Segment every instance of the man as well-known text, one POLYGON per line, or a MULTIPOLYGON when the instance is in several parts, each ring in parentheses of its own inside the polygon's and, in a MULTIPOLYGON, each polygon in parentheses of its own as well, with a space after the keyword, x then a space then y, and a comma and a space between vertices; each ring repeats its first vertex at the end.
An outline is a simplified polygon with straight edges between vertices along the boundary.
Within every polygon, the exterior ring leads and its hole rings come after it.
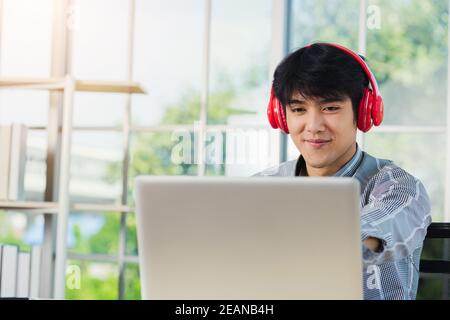
MULTIPOLYGON (((429 198, 422 182, 389 160, 378 159, 362 151, 356 143, 357 128, 366 133, 373 124, 380 125, 383 115, 383 104, 375 79, 363 59, 347 48, 335 44, 317 43, 300 49, 287 56, 276 68, 268 111, 269 120, 273 127, 289 133, 293 142, 301 154, 299 158, 261 172, 255 176, 331 176, 354 177, 361 183, 361 236, 363 252, 364 299, 415 299, 418 285, 420 256, 427 228, 431 222, 429 198)), ((339 250, 339 244, 330 242, 330 250, 339 250)))

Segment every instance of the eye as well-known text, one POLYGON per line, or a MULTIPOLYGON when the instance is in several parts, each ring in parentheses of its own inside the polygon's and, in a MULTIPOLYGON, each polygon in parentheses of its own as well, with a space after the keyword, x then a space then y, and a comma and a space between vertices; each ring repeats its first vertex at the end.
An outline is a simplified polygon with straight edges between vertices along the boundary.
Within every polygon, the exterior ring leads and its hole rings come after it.
POLYGON ((338 106, 329 106, 322 108, 326 111, 335 112, 333 111, 337 111, 341 108, 338 106))
POLYGON ((296 108, 291 108, 291 111, 294 113, 302 113, 306 110, 304 108, 298 107, 294 107, 296 108))

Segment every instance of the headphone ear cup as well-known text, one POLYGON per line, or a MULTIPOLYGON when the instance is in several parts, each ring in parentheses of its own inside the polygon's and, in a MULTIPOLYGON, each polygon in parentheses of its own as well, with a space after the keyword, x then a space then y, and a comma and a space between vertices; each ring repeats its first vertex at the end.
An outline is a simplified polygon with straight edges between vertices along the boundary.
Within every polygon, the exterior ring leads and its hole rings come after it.
POLYGON ((372 110, 372 98, 371 91, 368 87, 363 90, 362 99, 361 97, 358 113, 358 122, 357 126, 360 131, 365 132, 369 131, 372 126, 371 112, 372 110))
POLYGON ((269 103, 267 109, 267 114, 270 125, 275 129, 280 128, 284 133, 288 134, 289 132, 286 120, 284 111, 281 103, 276 97, 273 87, 272 86, 269 103))
POLYGON ((270 97, 267 109, 267 114, 269 122, 272 128, 275 129, 279 128, 279 127, 276 115, 276 111, 277 105, 276 107, 277 100, 274 93, 274 89, 272 87, 270 97))
POLYGON ((289 130, 287 124, 287 122, 284 110, 282 105, 280 101, 277 98, 277 110, 279 127, 285 134, 289 134, 289 130))
POLYGON ((373 104, 373 97, 372 92, 373 91, 369 90, 367 102, 367 108, 366 127, 366 132, 370 130, 372 128, 373 124, 372 116, 373 104))
POLYGON ((372 115, 373 123, 375 126, 379 126, 383 120, 384 112, 384 104, 381 96, 379 96, 376 100, 376 101, 373 105, 372 111, 372 115))

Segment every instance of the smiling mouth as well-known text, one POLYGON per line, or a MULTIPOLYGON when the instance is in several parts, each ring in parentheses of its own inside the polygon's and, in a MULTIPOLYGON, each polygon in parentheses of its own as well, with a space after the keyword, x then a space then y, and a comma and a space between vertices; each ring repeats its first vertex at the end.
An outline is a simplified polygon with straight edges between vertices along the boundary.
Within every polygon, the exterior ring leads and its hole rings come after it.
POLYGON ((331 140, 315 139, 308 139, 310 140, 305 140, 306 143, 311 146, 315 148, 320 148, 332 141, 331 140))

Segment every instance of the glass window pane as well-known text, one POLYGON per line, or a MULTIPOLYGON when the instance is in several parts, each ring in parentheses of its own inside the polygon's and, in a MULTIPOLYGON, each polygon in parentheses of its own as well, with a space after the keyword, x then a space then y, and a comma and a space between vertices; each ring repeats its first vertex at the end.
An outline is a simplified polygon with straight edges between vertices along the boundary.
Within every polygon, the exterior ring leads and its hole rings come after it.
POLYGON ((0 47, 1 51, 0 58, 0 70, 2 76, 27 77, 48 77, 50 73, 51 50, 52 44, 52 29, 54 0, 2 0, 3 4, 0 29, 2 33, 0 47))
POLYGON ((133 213, 129 213, 127 214, 126 225, 126 230, 127 228, 126 237, 126 255, 135 256, 139 255, 138 254, 137 236, 136 223, 136 215, 133 213))
POLYGON ((249 176, 274 165, 272 162, 272 154, 275 152, 274 147, 271 143, 270 134, 268 130, 264 129, 242 128, 231 128, 224 132, 209 130, 206 140, 205 152, 206 156, 206 175, 244 176, 249 176))
POLYGON ((141 132, 133 133, 131 138, 130 153, 129 182, 129 189, 128 204, 133 207, 134 201, 132 191, 134 188, 134 180, 136 176, 141 175, 197 175, 197 170, 196 157, 194 148, 196 139, 194 134, 188 131, 180 130, 180 131, 155 133, 141 132))
POLYGON ((72 202, 79 203, 93 203, 116 204, 121 202, 122 185, 123 139, 121 132, 74 131, 72 135, 70 197, 72 202))
POLYGON ((49 93, 46 91, 0 89, 0 125, 5 124, 9 124, 14 122, 23 123, 28 126, 47 126, 48 120, 49 97, 49 93))
POLYGON ((134 80, 142 84, 149 93, 145 95, 134 95, 132 99, 133 109, 133 124, 140 125, 172 124, 179 123, 191 124, 199 118, 201 75, 203 59, 204 27, 204 1, 192 0, 136 0, 133 76, 134 80))
POLYGON ((139 265, 137 264, 133 264, 129 263, 125 265, 125 299, 128 300, 141 300, 140 284, 139 269, 139 265))
POLYGON ((21 251, 29 251, 32 245, 41 245, 43 237, 43 217, 39 215, 21 213, 16 211, 10 211, 0 210, 0 244, 18 245, 21 251))
POLYGON ((291 25, 291 37, 289 46, 292 51, 313 42, 320 41, 338 43, 357 51, 358 45, 359 7, 359 0, 292 0, 291 25))
POLYGON ((385 104, 385 117, 384 124, 433 125, 445 125, 447 90, 447 65, 448 45, 447 41, 448 15, 448 0, 424 0, 396 1, 380 0, 369 2, 375 17, 375 13, 379 12, 380 23, 378 28, 376 24, 367 30, 367 53, 368 61, 378 81, 385 104))
POLYGON ((445 147, 436 148, 436 146, 445 146, 445 136, 442 134, 427 134, 419 133, 415 134, 401 133, 372 133, 365 136, 364 150, 377 158, 391 159, 398 165, 422 181, 430 197, 431 203, 432 217, 435 222, 444 220, 444 176, 441 172, 445 166, 445 147))
POLYGON ((120 218, 119 214, 114 212, 96 213, 77 212, 69 214, 68 227, 68 248, 70 252, 81 254, 103 254, 116 255, 118 252, 119 238, 120 222, 120 218))
POLYGON ((208 113, 208 124, 244 124, 267 123, 265 108, 267 104, 269 91, 270 43, 272 34, 272 0, 249 0, 245 1, 233 0, 213 0, 212 4, 210 57, 210 79, 208 113))
POLYGON ((75 77, 80 79, 107 80, 127 80, 128 50, 128 32, 129 1, 125 0, 76 0, 73 15, 74 26, 73 24, 74 35, 73 52, 74 56, 73 60, 75 77))
POLYGON ((76 93, 74 98, 73 123, 74 126, 122 126, 127 98, 125 94, 89 93, 81 92, 83 93, 76 93))
POLYGON ((104 262, 95 262, 75 260, 68 260, 66 265, 71 266, 74 270, 79 268, 81 277, 79 289, 76 285, 72 288, 67 285, 67 283, 77 283, 71 279, 76 274, 66 274, 66 283, 65 299, 72 300, 114 300, 118 299, 118 268, 116 264, 104 262))

